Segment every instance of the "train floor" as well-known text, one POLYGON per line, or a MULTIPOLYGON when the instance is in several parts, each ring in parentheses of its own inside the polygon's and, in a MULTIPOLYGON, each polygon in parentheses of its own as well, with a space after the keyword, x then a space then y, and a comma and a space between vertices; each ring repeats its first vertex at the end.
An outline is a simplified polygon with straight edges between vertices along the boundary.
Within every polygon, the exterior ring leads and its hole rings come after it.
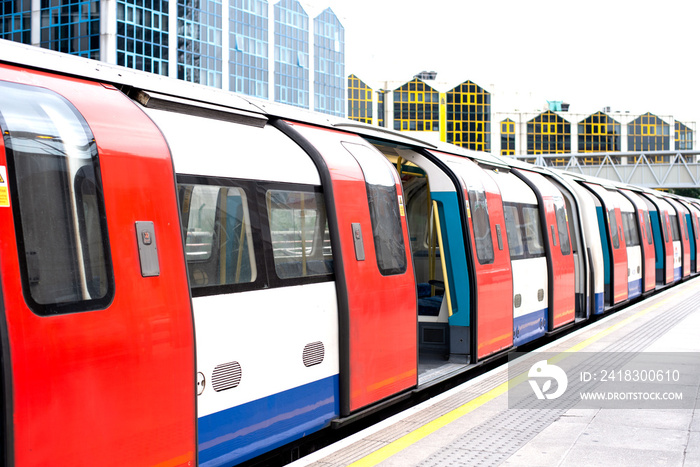
POLYGON ((507 363, 425 402, 291 464, 296 467, 365 466, 590 466, 632 466, 651 465, 700 466, 700 278, 695 278, 615 313, 532 352, 512 359, 507 363), (566 375, 562 393, 561 373, 551 372, 552 367, 559 367, 566 375), (547 378, 537 372, 544 368, 547 378))

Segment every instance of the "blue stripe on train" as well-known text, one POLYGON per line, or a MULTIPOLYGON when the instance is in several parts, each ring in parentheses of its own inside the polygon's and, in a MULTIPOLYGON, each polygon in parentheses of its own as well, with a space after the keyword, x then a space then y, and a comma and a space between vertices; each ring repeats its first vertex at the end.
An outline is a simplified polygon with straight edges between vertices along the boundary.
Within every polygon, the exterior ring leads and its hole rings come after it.
POLYGON ((674 281, 677 281, 681 279, 682 273, 682 267, 676 267, 678 268, 674 268, 674 281))
POLYGON ((641 295, 642 291, 642 282, 641 278, 637 280, 632 280, 628 282, 628 299, 631 299, 641 295))
POLYGON ((596 211, 601 242, 601 246, 603 251, 604 271, 604 284, 611 284, 611 274, 610 253, 608 243, 608 238, 605 226, 605 216, 602 207, 596 205, 596 211))
POLYGON ((339 414, 339 379, 336 375, 219 412, 198 418, 199 452, 199 461, 201 466, 218 466, 235 464, 252 458, 323 428, 339 414))
POLYGON ((595 315, 602 314, 604 311, 604 293, 595 293, 593 314, 597 314, 595 315))
POLYGON ((513 344, 516 346, 522 345, 544 335, 547 328, 547 307, 545 309, 529 313, 525 315, 517 317, 514 317, 514 329, 513 344))

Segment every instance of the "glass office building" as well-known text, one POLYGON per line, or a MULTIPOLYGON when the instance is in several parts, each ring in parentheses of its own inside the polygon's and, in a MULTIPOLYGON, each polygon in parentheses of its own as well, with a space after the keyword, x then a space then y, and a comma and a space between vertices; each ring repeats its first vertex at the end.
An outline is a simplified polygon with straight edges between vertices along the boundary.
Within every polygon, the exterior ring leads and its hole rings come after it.
POLYGON ((148 3, 149 7, 145 7, 145 2, 134 0, 117 0, 117 19, 116 64, 152 73, 168 75, 169 41, 169 0, 153 0, 148 3))
POLYGON ((282 0, 274 5, 274 49, 275 70, 274 75, 274 101, 306 108, 309 107, 309 23, 308 16, 297 0, 282 0))
POLYGON ((339 116, 345 116, 346 91, 344 27, 330 8, 317 11, 312 18, 298 0, 280 0, 274 3, 267 0, 16 0, 0 2, 0 38, 103 61, 139 70, 233 91, 258 98, 268 99, 339 116))
POLYGON ((344 27, 329 7, 314 19, 314 87, 315 105, 314 110, 324 113, 345 117, 345 91, 344 40, 344 27))
POLYGON ((229 39, 230 47, 229 60, 230 64, 229 73, 230 84, 229 89, 236 92, 268 100, 269 94, 269 29, 268 2, 264 0, 231 0, 229 8, 229 39))
POLYGON ((27 44, 31 44, 31 0, 18 0, 16 1, 6 1, 0 2, 0 19, 2 26, 0 33, 0 38, 13 41, 27 44))

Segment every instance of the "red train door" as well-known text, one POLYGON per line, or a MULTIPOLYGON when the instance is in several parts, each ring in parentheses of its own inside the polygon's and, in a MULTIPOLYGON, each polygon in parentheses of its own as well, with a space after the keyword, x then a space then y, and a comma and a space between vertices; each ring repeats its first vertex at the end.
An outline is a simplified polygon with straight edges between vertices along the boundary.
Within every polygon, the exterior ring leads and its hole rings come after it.
MULTIPOLYGON (((659 240, 661 244, 659 248, 662 258, 658 258, 662 261, 663 268, 657 281, 664 284, 671 284, 674 280, 674 248, 668 211, 672 208, 664 200, 650 193, 643 193, 644 197, 655 207, 657 212, 656 216, 659 223, 659 240)), ((656 219, 652 219, 652 223, 656 222, 656 219)), ((655 241, 658 239, 655 236, 655 241)))
MULTIPOLYGON (((322 177, 331 176, 329 181, 324 180, 324 190, 329 197, 328 209, 329 223, 335 215, 340 248, 334 247, 336 261, 342 264, 335 266, 336 278, 346 289, 339 292, 341 415, 345 415, 417 385, 417 309, 416 288, 400 181, 395 170, 380 152, 356 135, 299 124, 289 125, 313 146, 305 146, 307 152, 317 151, 327 167, 321 171, 322 177)), ((282 130, 289 132, 290 126, 282 130)))
POLYGON ((5 428, 12 434, 4 456, 20 466, 73 465, 195 465, 196 439, 194 331, 172 164, 168 148, 156 126, 124 95, 111 86, 0 66, 0 145, 0 285, 2 289, 3 351, 4 393, 12 425, 5 428))
POLYGON ((695 268, 693 272, 700 272, 700 224, 698 214, 700 212, 700 208, 694 203, 687 202, 687 205, 690 211, 691 215, 691 222, 693 229, 692 233, 688 233, 692 235, 695 240, 695 268))
POLYGON ((624 301, 628 298, 628 265, 626 248, 626 244, 622 227, 622 219, 620 209, 608 190, 601 186, 591 183, 584 183, 599 199, 602 204, 604 212, 603 218, 606 224, 607 238, 608 244, 610 248, 612 259, 611 264, 612 268, 611 281, 611 305, 624 301))
POLYGON ((548 330, 552 331, 575 320, 575 265, 572 252, 568 220, 563 195, 553 184, 540 174, 524 170, 517 169, 513 171, 522 178, 535 192, 541 205, 541 217, 543 228, 543 236, 547 238, 546 247, 550 283, 549 290, 549 300, 550 304, 548 330))
POLYGON ((477 298, 476 321, 475 319, 477 358, 481 359, 513 345, 513 288, 510 255, 508 247, 503 206, 499 189, 495 181, 476 164, 470 160, 435 152, 440 158, 447 161, 450 168, 461 178, 466 202, 471 248, 474 253, 473 263, 475 270, 477 298))
POLYGON ((642 263, 643 267, 643 292, 654 290, 656 284, 655 275, 655 258, 652 228, 650 224, 648 208, 646 202, 635 193, 629 190, 622 189, 619 191, 632 202, 637 212, 637 221, 639 226, 640 242, 643 259, 642 263))
POLYGON ((667 198, 667 202, 672 206, 675 211, 675 221, 677 225, 671 228, 678 228, 678 232, 682 249, 682 277, 686 277, 690 275, 690 240, 688 236, 688 232, 686 219, 687 209, 681 204, 675 200, 667 198))

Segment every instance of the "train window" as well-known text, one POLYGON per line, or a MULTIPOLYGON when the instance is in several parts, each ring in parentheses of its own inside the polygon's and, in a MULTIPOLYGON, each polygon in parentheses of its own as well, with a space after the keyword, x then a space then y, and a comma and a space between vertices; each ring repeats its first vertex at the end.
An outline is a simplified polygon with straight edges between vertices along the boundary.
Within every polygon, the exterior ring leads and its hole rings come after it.
POLYGON ((649 211, 645 211, 646 217, 646 221, 647 229, 646 227, 647 238, 647 242, 650 246, 651 245, 653 244, 653 240, 651 222, 649 211))
POLYGON ((511 260, 522 259, 525 255, 525 247, 523 242, 522 227, 522 222, 518 208, 518 206, 510 203, 504 203, 504 212, 505 222, 511 260))
POLYGON ((41 315, 47 315, 105 308, 111 301, 114 289, 97 148, 94 138, 86 122, 72 104, 54 92, 30 86, 0 82, 0 123, 5 141, 15 219, 21 271, 25 298, 31 309, 41 315))
POLYGON ((379 270, 382 275, 403 274, 407 268, 407 262, 396 182, 394 176, 391 165, 386 159, 367 146, 351 143, 341 143, 351 153, 360 166, 364 174, 377 262, 379 270))
MULTIPOLYGON (((687 240, 689 240, 688 238, 688 234, 687 221, 681 221, 680 224, 683 231, 684 238, 687 240)), ((687 216, 684 214, 681 215, 685 218, 687 216)))
POLYGON ((608 212, 608 216, 609 226, 611 234, 614 249, 618 249, 620 246, 618 231, 618 226, 615 211, 615 209, 610 209, 608 212))
POLYGON ((490 264, 494 262, 494 257, 493 242, 491 233, 487 202, 485 192, 483 188, 470 185, 468 190, 471 214, 475 239, 477 258, 480 264, 490 264))
POLYGON ((266 199, 270 228, 270 234, 276 274, 282 279, 333 274, 332 253, 324 200, 322 193, 279 190, 267 190, 266 199))
POLYGON ((670 215, 669 218, 671 229, 672 237, 673 241, 679 241, 681 240, 679 231, 678 220, 677 215, 670 215))
POLYGON ((544 256, 544 250, 538 214, 537 206, 512 203, 504 203, 504 210, 511 260, 525 259, 530 258, 544 256))
POLYGON ((543 242, 542 234, 540 226, 539 213, 536 206, 523 206, 523 216, 525 235, 525 241, 527 248, 529 257, 544 256, 545 252, 543 242))
POLYGON ((622 215, 623 228, 625 235, 626 247, 640 246, 639 233, 636 222, 635 214, 632 212, 623 212, 622 215))
POLYGON ((568 228, 567 215, 564 202, 562 198, 558 197, 554 199, 555 213, 560 247, 562 255, 569 255, 571 252, 570 242, 568 228))
POLYGON ((185 238, 185 252, 190 280, 192 289, 210 286, 250 283, 256 281, 257 273, 250 216, 246 192, 240 187, 179 183, 178 188, 181 207, 181 216, 185 238))
POLYGON ((659 211, 660 221, 660 222, 664 236, 664 241, 666 244, 669 240, 668 228, 666 224, 666 216, 665 212, 659 211))

